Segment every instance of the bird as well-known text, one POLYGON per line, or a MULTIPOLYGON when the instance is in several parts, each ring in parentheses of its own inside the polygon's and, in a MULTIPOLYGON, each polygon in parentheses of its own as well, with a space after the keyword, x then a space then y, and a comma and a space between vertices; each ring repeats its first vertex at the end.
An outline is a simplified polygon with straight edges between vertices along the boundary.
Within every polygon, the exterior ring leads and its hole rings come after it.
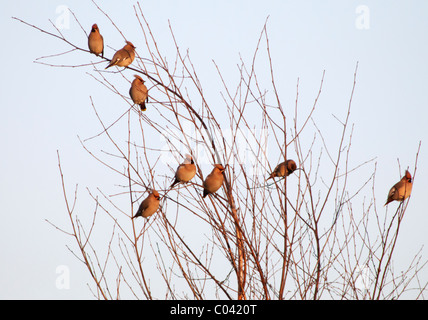
POLYGON ((400 202, 403 201, 410 196, 412 189, 412 177, 409 171, 407 170, 406 170, 404 175, 401 180, 392 187, 389 192, 388 195, 386 202, 384 206, 395 200, 400 202))
POLYGON ((196 172, 196 167, 194 163, 193 159, 191 155, 186 155, 186 158, 184 162, 179 165, 176 171, 175 175, 175 179, 173 183, 171 184, 170 188, 172 188, 178 183, 183 182, 181 183, 186 183, 188 182, 195 176, 196 172))
POLYGON ((148 100, 148 90, 146 86, 144 85, 145 81, 138 75, 134 75, 135 79, 132 82, 129 92, 131 98, 134 103, 139 105, 142 111, 146 111, 146 103, 148 100))
POLYGON ((108 65, 105 69, 106 69, 114 65, 122 67, 126 67, 130 65, 133 61, 135 57, 135 47, 130 41, 126 41, 126 45, 121 49, 116 52, 108 65))
POLYGON ((154 214, 158 209, 159 208, 160 198, 159 193, 155 190, 151 190, 153 191, 149 194, 147 198, 142 201, 137 212, 136 213, 132 218, 133 219, 140 216, 147 218, 154 214))
POLYGON ((92 27, 91 31, 88 37, 88 43, 89 51, 94 54, 98 56, 101 55, 101 57, 103 57, 104 51, 104 44, 103 37, 100 33, 97 24, 93 24, 92 27))
POLYGON ((275 177, 281 177, 288 176, 296 170, 297 168, 296 164, 294 160, 287 160, 277 165, 274 170, 266 180, 268 180, 275 177))
POLYGON ((204 198, 209 194, 215 193, 218 189, 222 186, 224 179, 223 173, 225 169, 221 164, 215 164, 213 169, 211 173, 207 176, 203 183, 204 190, 203 194, 203 198, 204 198))

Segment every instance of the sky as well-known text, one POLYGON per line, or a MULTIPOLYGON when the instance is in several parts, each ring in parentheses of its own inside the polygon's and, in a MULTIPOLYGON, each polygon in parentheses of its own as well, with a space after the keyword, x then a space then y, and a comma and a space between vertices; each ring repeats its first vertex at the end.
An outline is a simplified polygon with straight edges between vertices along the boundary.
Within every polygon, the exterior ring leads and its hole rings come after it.
MULTIPOLYGON (((193 63, 207 87, 207 96, 216 96, 220 84, 212 60, 222 69, 225 77, 237 77, 236 68, 240 58, 251 59, 260 33, 266 20, 273 61, 285 106, 294 104, 297 79, 302 104, 311 104, 317 92, 323 71, 326 71, 320 105, 319 121, 331 121, 331 114, 340 114, 349 99, 355 68, 358 61, 357 83, 353 100, 352 121, 355 125, 353 152, 356 162, 376 158, 377 168, 376 189, 382 202, 391 186, 400 179, 398 163, 413 170, 419 141, 421 145, 413 192, 399 240, 397 262, 405 265, 422 247, 422 257, 428 259, 426 228, 428 224, 428 211, 423 202, 428 186, 427 154, 428 142, 427 120, 428 116, 428 1, 369 0, 365 1, 240 1, 143 0, 139 1, 161 48, 166 51, 172 48, 168 22, 172 26, 180 47, 189 48, 193 63)), ((11 18, 16 17, 44 29, 55 32, 49 20, 58 25, 66 37, 84 46, 87 40, 73 18, 64 16, 63 8, 71 8, 87 32, 95 21, 111 44, 123 43, 122 39, 102 13, 89 1, 56 0, 30 1, 17 0, 4 2, 0 15, 0 31, 2 71, 0 76, 1 92, 0 145, 3 155, 0 159, 1 178, 0 183, 0 299, 93 299, 86 283, 90 281, 86 270, 66 247, 74 245, 72 240, 47 223, 46 219, 60 225, 67 225, 65 206, 58 166, 59 152, 68 190, 73 190, 77 183, 81 191, 109 182, 104 170, 82 148, 78 137, 86 138, 99 132, 89 96, 99 104, 109 105, 109 93, 81 69, 48 67, 34 62, 37 58, 65 51, 66 45, 11 18), (69 272, 70 284, 64 288, 58 281, 63 272, 69 272)), ((136 39, 137 52, 144 46, 133 9, 134 1, 111 1, 100 5, 114 20, 129 39, 136 39)), ((78 206, 82 209, 92 203, 83 196, 78 206)), ((89 57, 79 54, 72 62, 83 63, 89 57)), ((71 63, 55 58, 56 62, 71 63)))

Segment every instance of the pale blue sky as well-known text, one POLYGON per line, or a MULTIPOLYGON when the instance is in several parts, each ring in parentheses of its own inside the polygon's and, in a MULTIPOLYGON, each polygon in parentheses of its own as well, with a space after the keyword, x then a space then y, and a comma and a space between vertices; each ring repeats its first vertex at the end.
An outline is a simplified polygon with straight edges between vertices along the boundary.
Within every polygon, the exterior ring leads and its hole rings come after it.
MULTIPOLYGON (((422 144, 412 197, 399 241, 397 263, 406 264, 422 246, 427 244, 428 211, 424 203, 428 185, 427 155, 428 141, 428 1, 422 1, 248 1, 142 1, 141 5, 162 50, 167 51, 171 46, 168 24, 170 20, 181 48, 189 48, 192 59, 209 96, 214 99, 222 88, 211 60, 216 61, 226 77, 237 78, 236 66, 240 53, 244 59, 250 59, 265 21, 269 15, 268 29, 273 61, 283 103, 292 107, 295 99, 296 79, 300 79, 300 100, 302 104, 311 104, 317 92, 323 69, 326 73, 322 96, 319 103, 319 120, 331 121, 331 113, 340 114, 349 98, 356 61, 359 66, 351 120, 355 125, 353 151, 356 163, 376 157, 377 167, 376 189, 379 207, 383 202, 389 189, 399 178, 397 157, 403 167, 413 168, 419 140, 422 144), (370 12, 369 29, 358 29, 356 7, 366 5, 370 12)), ((43 28, 53 30, 48 20, 56 21, 58 5, 70 6, 88 32, 92 23, 97 22, 110 45, 119 47, 123 40, 106 19, 90 1, 17 1, 6 1, 2 6, 0 24, 2 73, 0 77, 1 93, 0 144, 4 154, 0 159, 1 176, 0 183, 0 298, 34 299, 92 298, 85 284, 90 281, 87 272, 65 247, 74 243, 46 223, 45 218, 61 225, 67 224, 59 175, 56 150, 60 151, 62 163, 70 191, 77 182, 82 190, 99 186, 106 180, 105 172, 82 148, 76 136, 85 138, 99 131, 92 126, 97 123, 90 104, 89 95, 100 105, 109 105, 109 93, 85 73, 85 69, 59 69, 32 63, 37 57, 65 51, 66 47, 59 41, 13 20, 14 16, 43 28), (71 278, 70 290, 60 290, 55 287, 56 269, 60 265, 69 265, 71 278)), ((110 1, 101 5, 140 51, 144 44, 132 7, 133 1, 110 1)), ((86 40, 79 26, 71 18, 69 28, 62 30, 66 36, 85 46, 86 40)), ((79 53, 73 61, 82 63, 95 58, 79 53)), ((93 203, 83 196, 78 207, 93 203)), ((425 248, 422 255, 427 259, 428 254, 425 248)))

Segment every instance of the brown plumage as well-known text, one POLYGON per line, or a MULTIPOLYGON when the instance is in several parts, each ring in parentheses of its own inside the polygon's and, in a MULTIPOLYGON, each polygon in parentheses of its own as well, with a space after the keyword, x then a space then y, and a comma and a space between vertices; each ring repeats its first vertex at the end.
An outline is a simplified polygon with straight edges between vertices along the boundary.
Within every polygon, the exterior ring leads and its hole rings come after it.
POLYGON ((97 24, 93 24, 92 27, 91 31, 88 37, 88 45, 90 52, 98 56, 101 55, 103 58, 104 50, 104 45, 103 38, 99 31, 97 24))
POLYGON ((385 206, 389 203, 393 201, 403 201, 410 196, 412 189, 412 177, 410 173, 406 170, 405 174, 400 181, 393 186, 390 190, 388 196, 385 206))
POLYGON ((159 194, 156 190, 152 190, 152 191, 146 199, 141 203, 137 212, 132 218, 135 218, 140 216, 145 217, 149 217, 155 213, 158 209, 159 208, 160 198, 159 194))
POLYGON ((134 75, 135 78, 132 83, 129 92, 130 96, 134 103, 139 105, 142 111, 146 111, 146 103, 148 100, 148 90, 146 86, 144 85, 145 81, 139 76, 138 75, 134 75))
POLYGON ((287 176, 294 172, 297 168, 296 164, 294 160, 287 160, 277 165, 273 172, 270 175, 267 180, 268 180, 275 177, 282 177, 287 176))
POLYGON ((115 66, 125 67, 129 66, 133 61, 135 57, 135 48, 133 44, 129 41, 126 41, 126 45, 121 49, 116 52, 108 65, 105 69, 106 69, 112 66, 117 65, 115 66))
POLYGON ((212 172, 208 175, 203 183, 204 190, 203 194, 203 198, 204 198, 209 194, 215 193, 218 189, 222 186, 224 179, 223 173, 225 169, 221 164, 215 164, 213 169, 212 172))
POLYGON ((170 188, 172 188, 178 183, 183 182, 181 183, 186 183, 188 182, 195 176, 196 172, 196 167, 194 163, 193 158, 189 155, 187 155, 185 161, 179 165, 176 171, 175 175, 175 179, 170 188))

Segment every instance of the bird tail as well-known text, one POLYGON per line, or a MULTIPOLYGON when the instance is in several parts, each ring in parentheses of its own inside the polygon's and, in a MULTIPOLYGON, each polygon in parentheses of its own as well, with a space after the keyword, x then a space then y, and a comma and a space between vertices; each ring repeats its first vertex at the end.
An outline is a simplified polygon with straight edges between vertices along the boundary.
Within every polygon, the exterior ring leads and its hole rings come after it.
POLYGON ((146 111, 147 109, 145 103, 146 102, 144 102, 140 104, 141 111, 146 111))
POLYGON ((179 182, 176 178, 172 184, 171 184, 170 188, 172 188, 179 182))
POLYGON ((131 219, 133 219, 137 217, 142 216, 142 213, 139 209, 137 212, 131 219))

